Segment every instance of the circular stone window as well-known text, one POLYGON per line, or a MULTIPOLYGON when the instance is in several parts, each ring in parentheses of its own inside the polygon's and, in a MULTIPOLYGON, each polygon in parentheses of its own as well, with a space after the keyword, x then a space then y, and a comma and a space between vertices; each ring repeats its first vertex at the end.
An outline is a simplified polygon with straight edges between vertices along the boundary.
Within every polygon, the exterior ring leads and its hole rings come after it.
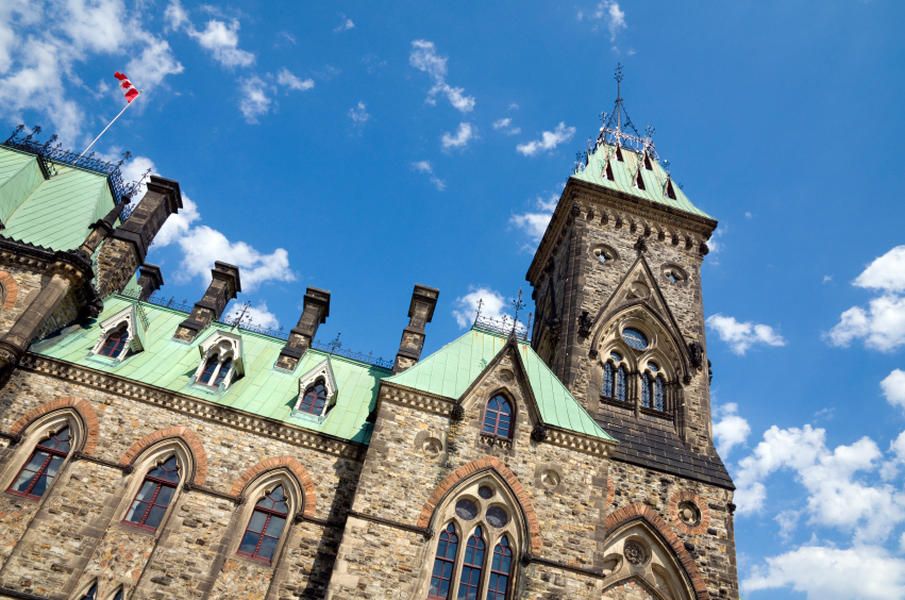
POLYGON ((646 350, 649 345, 649 341, 646 335, 638 329, 631 327, 626 327, 622 332, 622 338, 628 346, 636 350, 641 351, 646 350))
POLYGON ((509 515, 501 506, 492 506, 486 510, 486 520, 492 527, 500 528, 504 527, 509 521, 509 515))
POLYGON ((547 489, 552 489, 556 488, 559 484, 561 479, 559 474, 555 470, 551 469, 547 469, 541 474, 540 479, 541 484, 547 489))
POLYGON ((701 513, 699 508, 691 501, 684 501, 678 504, 678 515, 680 520, 687 526, 696 526, 700 524, 701 520, 701 513))
POLYGON ((687 274, 680 268, 676 266, 665 266, 662 272, 664 278, 672 284, 677 285, 685 283, 688 278, 687 274))
POLYGON ((485 500, 490 498, 494 496, 494 491, 492 487, 485 485, 481 485, 478 490, 478 495, 485 500))
POLYGON ((462 498, 456 504, 455 509, 456 515, 465 520, 472 520, 478 515, 478 506, 472 499, 462 498))
POLYGON ((616 254, 614 250, 606 246, 600 246, 593 249, 593 254, 600 265, 605 265, 616 260, 616 254))

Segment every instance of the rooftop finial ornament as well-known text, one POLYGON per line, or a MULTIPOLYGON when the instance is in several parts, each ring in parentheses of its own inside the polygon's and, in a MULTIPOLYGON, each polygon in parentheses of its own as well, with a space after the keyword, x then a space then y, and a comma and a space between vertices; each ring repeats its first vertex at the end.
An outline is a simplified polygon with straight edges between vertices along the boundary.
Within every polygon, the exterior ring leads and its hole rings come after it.
POLYGON ((520 289, 516 298, 512 302, 514 310, 514 314, 511 334, 515 334, 518 324, 518 318, 520 310, 526 306, 522 299, 522 290, 520 289))
POLYGON ((616 67, 614 74, 614 78, 617 84, 617 92, 613 109, 609 113, 605 112, 601 114, 603 122, 597 141, 598 148, 601 144, 607 144, 628 149, 640 153, 647 151, 652 159, 658 159, 652 138, 653 128, 648 127, 646 135, 642 135, 637 129, 626 111, 623 98, 621 94, 621 85, 624 79, 623 67, 620 62, 616 67))

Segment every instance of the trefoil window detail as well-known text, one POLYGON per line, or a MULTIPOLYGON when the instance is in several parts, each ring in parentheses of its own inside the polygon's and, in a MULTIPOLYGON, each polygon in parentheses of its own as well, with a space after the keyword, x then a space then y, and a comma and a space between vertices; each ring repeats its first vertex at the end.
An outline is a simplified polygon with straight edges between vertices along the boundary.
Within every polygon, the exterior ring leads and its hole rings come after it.
POLYGON ((271 564, 286 524, 289 511, 288 499, 281 483, 265 494, 257 503, 249 521, 239 546, 238 554, 267 564, 271 564))
POLYGON ((65 425, 57 431, 49 435, 37 444, 29 459, 21 469, 16 478, 7 490, 11 493, 32 498, 41 498, 54 481, 71 449, 71 431, 69 425, 65 425))
POLYGON ((158 462, 156 466, 147 473, 126 515, 124 521, 128 524, 153 531, 160 525, 175 494, 177 486, 180 480, 179 464, 175 455, 171 455, 167 458, 158 462))

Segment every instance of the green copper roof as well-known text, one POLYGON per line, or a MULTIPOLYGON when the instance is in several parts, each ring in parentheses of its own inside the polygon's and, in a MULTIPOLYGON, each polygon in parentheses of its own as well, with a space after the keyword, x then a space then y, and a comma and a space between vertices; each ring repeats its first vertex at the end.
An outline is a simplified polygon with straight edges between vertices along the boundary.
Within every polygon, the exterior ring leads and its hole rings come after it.
POLYGON ((621 149, 623 160, 619 161, 616 156, 616 149, 614 145, 601 143, 590 156, 587 165, 582 167, 572 176, 576 179, 605 187, 705 218, 713 218, 695 206, 674 181, 671 182, 675 198, 670 198, 667 193, 667 182, 668 174, 656 160, 650 159, 652 169, 648 170, 643 164, 640 170, 645 189, 640 189, 635 183, 635 178, 642 155, 626 148, 621 149), (613 181, 607 177, 604 170, 608 156, 613 175, 613 181))
POLYGON ((4 226, 0 234, 5 237, 57 250, 69 250, 77 248, 88 234, 90 225, 107 214, 115 203, 105 175, 82 169, 54 163, 55 175, 44 180, 36 156, 5 147, 0 146, 0 221, 4 226))
MULTIPOLYGON (((457 400, 481 374, 506 345, 507 337, 477 329, 472 329, 407 370, 388 378, 387 382, 457 400)), ((594 437, 614 441, 616 440, 603 431, 535 352, 527 342, 518 342, 518 350, 542 419, 545 424, 594 437)))
POLYGON ((159 387, 339 438, 364 443, 369 442, 372 426, 367 419, 375 404, 380 380, 390 375, 391 371, 312 349, 306 351, 294 373, 278 371, 273 366, 285 342, 280 339, 216 324, 201 332, 194 342, 188 345, 171 339, 178 324, 186 318, 186 313, 116 295, 106 299, 104 310, 93 325, 67 332, 34 345, 32 349, 36 353, 159 387), (215 392, 193 384, 193 376, 201 358, 198 346, 217 330, 230 332, 241 337, 245 375, 232 383, 225 391, 215 392), (129 356, 119 363, 90 354, 100 334, 99 324, 134 303, 138 305, 147 318, 147 326, 141 334, 144 350, 129 356), (322 421, 306 415, 293 415, 292 410, 299 393, 299 379, 325 359, 329 358, 336 382, 337 392, 335 403, 322 421))

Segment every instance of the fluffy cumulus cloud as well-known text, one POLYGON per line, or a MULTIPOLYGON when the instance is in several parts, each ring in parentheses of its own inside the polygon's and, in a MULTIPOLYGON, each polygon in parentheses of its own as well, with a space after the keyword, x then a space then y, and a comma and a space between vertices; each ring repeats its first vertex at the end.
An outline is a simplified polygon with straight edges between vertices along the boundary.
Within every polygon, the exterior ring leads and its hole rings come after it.
POLYGON ((728 403, 724 405, 719 405, 714 412, 713 434, 719 454, 725 461, 733 448, 745 443, 751 431, 748 421, 738 414, 738 405, 734 403, 728 403))
POLYGON ((258 123, 258 118, 271 110, 272 102, 266 82, 261 78, 257 76, 253 76, 245 79, 241 82, 240 89, 241 94, 239 107, 241 112, 247 123, 253 124, 258 123))
POLYGON ((716 314, 707 318, 706 322, 708 327, 715 331, 721 340, 729 345, 732 352, 738 355, 744 355, 752 346, 759 345, 778 347, 787 345, 785 339, 769 325, 747 322, 741 322, 733 317, 720 314, 716 314))
POLYGON ((441 137, 441 144, 444 150, 465 148, 468 144, 476 135, 476 129, 471 123, 465 122, 461 122, 455 133, 445 132, 441 137))
MULTIPOLYGON (((507 311, 508 303, 504 296, 491 288, 472 286, 467 294, 457 298, 454 302, 453 316, 460 328, 466 328, 473 324, 479 309, 482 319, 489 319, 503 327, 510 327, 514 320, 512 315, 507 311)), ((524 331, 525 325, 520 321, 517 325, 519 330, 524 331)))
POLYGON ((882 547, 871 545, 862 545, 846 548, 838 548, 820 545, 806 545, 777 556, 767 558, 763 565, 756 566, 748 577, 743 580, 742 588, 745 593, 784 588, 790 588, 805 595, 808 600, 849 600, 855 598, 862 600, 886 600, 905 597, 905 559, 893 555, 882 547))
POLYGON ((854 306, 842 312, 838 322, 826 335, 826 339, 834 346, 849 346, 853 341, 862 340, 867 348, 887 352, 893 351, 905 345, 905 245, 895 247, 870 263, 854 281, 853 285, 877 292, 879 295, 869 301, 866 307, 854 306))
POLYGON ((570 141, 574 136, 577 128, 570 126, 566 126, 564 122, 560 122, 552 131, 543 131, 540 138, 516 145, 516 151, 525 156, 534 156, 542 152, 551 151, 561 144, 570 141))
POLYGON ((297 76, 284 67, 277 74, 277 82, 280 86, 284 86, 290 90, 299 91, 306 91, 315 87, 315 82, 310 78, 302 79, 297 76))
POLYGON ((280 327, 280 323, 277 317, 268 308, 266 301, 252 305, 239 304, 234 302, 226 315, 224 320, 228 322, 233 322, 241 318, 241 324, 248 325, 259 328, 271 330, 278 330, 280 327))
POLYGON ((368 113, 366 103, 360 100, 352 107, 348 110, 347 115, 354 125, 360 127, 367 123, 371 115, 368 113))
POLYGON ((427 40, 413 40, 409 60, 409 64, 416 69, 427 74, 433 80, 433 86, 428 93, 426 101, 432 105, 436 104, 436 96, 445 96, 452 106, 460 112, 469 112, 474 109, 476 102, 473 96, 466 95, 464 88, 453 86, 447 82, 447 57, 438 54, 435 44, 427 40))
POLYGON ((510 218, 510 224, 525 233, 530 239, 532 244, 535 245, 540 241, 547 227, 558 202, 559 194, 555 194, 546 199, 539 197, 536 200, 536 210, 529 211, 522 213, 513 214, 510 218))
POLYGON ((595 30, 603 23, 609 34, 611 44, 615 50, 619 34, 627 28, 625 13, 616 0, 600 0, 591 11, 579 10, 577 14, 578 21, 588 21, 594 24, 595 30))
POLYGON ((234 19, 229 22, 216 19, 210 19, 202 30, 197 30, 189 24, 187 30, 188 35, 197 41, 200 46, 209 52, 214 59, 222 65, 228 67, 245 67, 254 63, 256 57, 252 53, 239 48, 239 34, 240 24, 238 20, 234 19))
POLYGON ((421 160, 412 163, 411 168, 415 171, 423 174, 427 176, 432 185, 439 191, 443 191, 446 189, 446 185, 444 181, 438 177, 434 171, 432 164, 426 160, 421 160))
POLYGON ((68 96, 69 88, 84 85, 77 72, 78 66, 106 55, 114 56, 123 61, 130 57, 127 67, 130 75, 142 91, 147 93, 163 83, 168 76, 180 73, 183 69, 166 41, 147 31, 137 12, 127 11, 123 0, 61 0, 55 3, 10 0, 0 3, 0 115, 21 122, 23 113, 30 110, 40 113, 65 145, 74 145, 83 136, 82 125, 89 121, 81 107, 68 96))
POLYGON ((905 371, 898 369, 894 369, 888 376, 881 381, 881 388, 885 398, 890 405, 899 407, 905 411, 905 371))
POLYGON ((513 125, 513 121, 511 117, 504 117, 494 121, 492 124, 493 129, 501 132, 507 135, 516 135, 521 133, 521 129, 513 125))

